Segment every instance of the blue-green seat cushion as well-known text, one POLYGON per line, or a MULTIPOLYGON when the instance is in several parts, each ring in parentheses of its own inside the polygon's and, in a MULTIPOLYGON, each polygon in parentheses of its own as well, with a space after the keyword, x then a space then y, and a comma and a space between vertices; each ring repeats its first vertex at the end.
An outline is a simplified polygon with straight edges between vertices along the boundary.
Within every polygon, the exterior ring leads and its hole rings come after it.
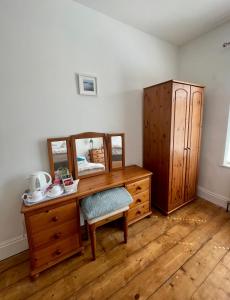
POLYGON ((118 187, 120 188, 115 188, 94 194, 83 199, 81 203, 81 208, 83 213, 86 220, 90 220, 105 215, 122 208, 127 206, 132 203, 133 200, 131 196, 128 191, 124 188, 122 187, 118 187))

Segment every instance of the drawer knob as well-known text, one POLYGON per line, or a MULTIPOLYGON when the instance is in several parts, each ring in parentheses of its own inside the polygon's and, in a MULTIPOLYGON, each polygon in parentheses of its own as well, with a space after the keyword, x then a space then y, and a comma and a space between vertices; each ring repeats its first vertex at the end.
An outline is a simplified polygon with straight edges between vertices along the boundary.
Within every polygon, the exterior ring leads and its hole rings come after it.
POLYGON ((55 251, 55 255, 59 255, 63 252, 59 249, 58 249, 55 251))
POLYGON ((141 214, 141 211, 137 211, 136 214, 139 215, 141 214))
POLYGON ((141 199, 137 199, 136 201, 137 203, 141 203, 141 199))
POLYGON ((142 187, 138 186, 137 185, 136 190, 141 190, 141 188, 142 187))
POLYGON ((52 219, 53 222, 57 222, 58 221, 58 217, 56 216, 55 215, 52 219))
POLYGON ((59 232, 60 233, 55 233, 53 237, 55 238, 53 239, 59 239, 61 237, 61 233, 59 232))

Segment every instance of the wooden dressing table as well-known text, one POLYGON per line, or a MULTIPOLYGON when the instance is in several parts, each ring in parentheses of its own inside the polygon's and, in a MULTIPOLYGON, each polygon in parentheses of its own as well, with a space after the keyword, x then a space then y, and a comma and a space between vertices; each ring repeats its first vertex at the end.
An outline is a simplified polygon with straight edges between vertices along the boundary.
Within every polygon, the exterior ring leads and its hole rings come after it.
POLYGON ((133 198, 133 202, 130 206, 128 213, 128 219, 129 225, 147 216, 151 215, 151 177, 152 173, 138 166, 128 166, 123 169, 111 171, 97 176, 80 179, 77 193, 75 193, 44 202, 31 206, 22 205, 22 212, 25 216, 25 220, 30 251, 30 256, 31 270, 30 275, 34 278, 38 276, 40 272, 74 254, 83 252, 82 242, 80 228, 80 220, 79 203, 82 198, 104 190, 116 187, 123 186, 129 191, 133 198))

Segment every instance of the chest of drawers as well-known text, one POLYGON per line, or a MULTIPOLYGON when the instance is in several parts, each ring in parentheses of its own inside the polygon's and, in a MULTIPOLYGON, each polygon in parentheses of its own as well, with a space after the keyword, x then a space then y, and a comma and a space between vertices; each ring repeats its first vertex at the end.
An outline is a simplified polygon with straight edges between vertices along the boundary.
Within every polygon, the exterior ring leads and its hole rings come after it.
POLYGON ((93 163, 103 163, 103 164, 105 163, 104 150, 105 149, 92 149, 92 151, 91 149, 89 153, 90 157, 90 161, 93 163))
POLYGON ((50 205, 47 203, 46 207, 31 212, 25 213, 25 220, 30 251, 31 276, 35 277, 42 271, 62 260, 78 252, 82 252, 83 248, 81 243, 80 230, 79 205, 75 198, 72 202, 65 204, 50 205))
POLYGON ((133 202, 130 206, 130 208, 128 212, 128 220, 129 224, 131 224, 151 214, 151 200, 150 202, 151 184, 150 177, 147 177, 147 178, 130 183, 126 184, 125 186, 126 188, 132 196, 133 200, 133 202))

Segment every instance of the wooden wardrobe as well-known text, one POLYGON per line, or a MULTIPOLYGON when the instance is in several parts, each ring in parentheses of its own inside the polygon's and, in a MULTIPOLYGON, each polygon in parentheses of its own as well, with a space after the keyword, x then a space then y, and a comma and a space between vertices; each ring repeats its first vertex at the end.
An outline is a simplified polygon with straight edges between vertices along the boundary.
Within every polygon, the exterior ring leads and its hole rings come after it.
POLYGON ((204 87, 199 85, 171 80, 166 82, 145 88, 144 91, 144 122, 143 163, 143 167, 153 172, 152 204, 160 209, 163 213, 168 214, 196 198, 196 191, 198 171, 203 109, 203 101, 204 87))

